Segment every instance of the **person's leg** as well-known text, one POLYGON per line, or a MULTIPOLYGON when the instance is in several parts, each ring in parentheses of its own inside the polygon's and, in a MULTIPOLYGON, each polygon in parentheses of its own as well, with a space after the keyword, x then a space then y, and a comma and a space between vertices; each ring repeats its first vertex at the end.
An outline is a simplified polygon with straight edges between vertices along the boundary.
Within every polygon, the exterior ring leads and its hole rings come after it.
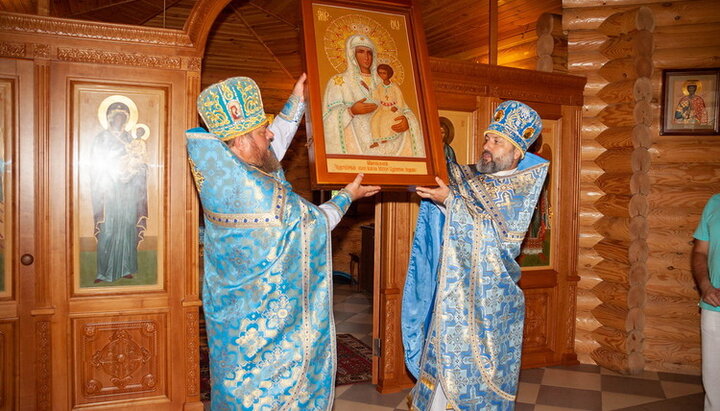
POLYGON ((702 352, 702 372, 703 384, 706 392, 705 401, 705 411, 720 411, 720 312, 702 309, 701 316, 702 352))

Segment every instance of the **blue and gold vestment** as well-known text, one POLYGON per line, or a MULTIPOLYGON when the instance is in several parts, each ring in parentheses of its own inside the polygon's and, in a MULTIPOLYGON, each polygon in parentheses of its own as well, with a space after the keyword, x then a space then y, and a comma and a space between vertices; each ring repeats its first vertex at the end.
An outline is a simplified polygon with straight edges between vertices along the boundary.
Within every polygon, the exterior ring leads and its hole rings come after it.
MULTIPOLYGON (((203 303, 209 342, 213 410, 329 410, 332 406, 336 362, 334 325, 332 314, 330 237, 326 216, 320 209, 293 192, 281 169, 270 175, 241 161, 216 136, 201 129, 188 130, 187 146, 193 173, 205 215, 203 303)), ((352 200, 347 193, 342 192, 329 202, 343 214, 352 200)))
POLYGON ((409 396, 411 409, 428 410, 438 387, 442 386, 449 407, 459 410, 505 410, 513 408, 519 372, 524 314, 524 296, 517 284, 521 273, 516 258, 544 182, 549 162, 528 152, 520 162, 516 171, 508 175, 477 174, 471 167, 449 163, 451 194, 446 202, 447 216, 432 202, 424 200, 421 205, 403 297, 402 326, 406 364, 418 381, 409 396))

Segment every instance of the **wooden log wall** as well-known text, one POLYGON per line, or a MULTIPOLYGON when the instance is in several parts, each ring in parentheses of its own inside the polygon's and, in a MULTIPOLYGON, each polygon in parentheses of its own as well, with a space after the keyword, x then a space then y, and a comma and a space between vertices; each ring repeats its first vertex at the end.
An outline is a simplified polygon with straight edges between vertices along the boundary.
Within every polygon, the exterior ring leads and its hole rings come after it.
POLYGON ((698 294, 694 287, 690 266, 692 236, 705 203, 712 194, 720 191, 720 141, 717 136, 665 136, 659 134, 662 69, 720 67, 720 3, 709 0, 658 2, 643 0, 614 0, 610 6, 602 0, 563 0, 563 27, 568 36, 568 73, 587 76, 582 133, 582 158, 579 227, 580 242, 576 348, 580 362, 593 363, 625 373, 636 373, 645 370, 698 373, 700 369, 698 294))
POLYGON ((537 59, 535 69, 538 71, 567 73, 567 35, 563 32, 562 25, 562 15, 548 13, 544 13, 538 19, 536 23, 536 32, 537 36, 536 49, 537 59))

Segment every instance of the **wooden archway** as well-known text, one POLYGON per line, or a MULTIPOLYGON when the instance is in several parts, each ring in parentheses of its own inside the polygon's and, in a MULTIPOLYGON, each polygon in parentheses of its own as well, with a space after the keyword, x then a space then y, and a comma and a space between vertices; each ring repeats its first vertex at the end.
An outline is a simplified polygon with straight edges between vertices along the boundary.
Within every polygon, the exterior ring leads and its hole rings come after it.
POLYGON ((183 30, 188 36, 190 41, 194 46, 198 56, 203 55, 208 35, 217 17, 220 13, 232 0, 198 0, 185 23, 183 30))

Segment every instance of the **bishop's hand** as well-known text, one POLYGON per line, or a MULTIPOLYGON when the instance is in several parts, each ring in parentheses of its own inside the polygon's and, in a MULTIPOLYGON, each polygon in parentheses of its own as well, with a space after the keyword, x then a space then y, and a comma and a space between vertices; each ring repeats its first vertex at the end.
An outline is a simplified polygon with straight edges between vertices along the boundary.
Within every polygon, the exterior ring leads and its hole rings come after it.
POLYGON ((304 101, 304 94, 305 82, 307 77, 306 73, 302 73, 296 82, 293 88, 292 95, 293 95, 300 98, 300 101, 304 101))
POLYGON ((351 196, 352 201, 362 198, 367 197, 374 195, 380 191, 380 186, 364 186, 360 184, 364 176, 364 173, 359 173, 354 180, 354 181, 346 186, 345 189, 351 196))
POLYGON ((437 188, 422 187, 420 186, 416 187, 416 191, 419 196, 423 198, 430 199, 436 203, 440 204, 444 204, 445 201, 450 194, 450 190, 443 180, 438 177, 434 178, 438 184, 437 188))

